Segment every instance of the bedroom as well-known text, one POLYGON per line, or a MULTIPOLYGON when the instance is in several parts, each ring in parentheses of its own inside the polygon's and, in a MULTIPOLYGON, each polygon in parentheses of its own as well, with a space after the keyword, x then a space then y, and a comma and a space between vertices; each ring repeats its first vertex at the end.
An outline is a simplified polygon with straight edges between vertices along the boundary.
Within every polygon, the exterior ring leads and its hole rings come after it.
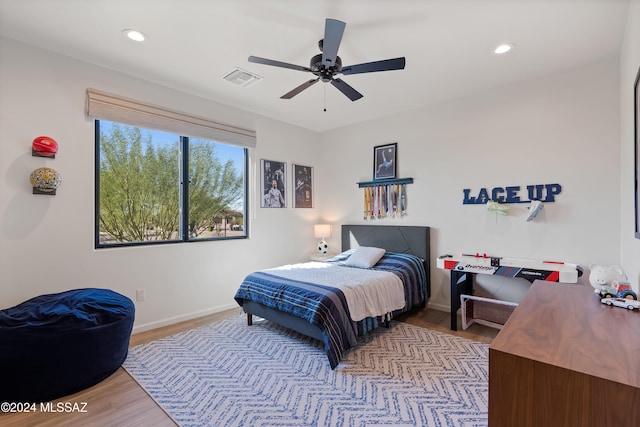
MULTIPOLYGON (((622 265, 637 288, 640 277, 640 241, 633 238, 633 137, 630 93, 640 61, 640 3, 632 1, 619 50, 608 57, 529 80, 398 113, 366 122, 318 132, 224 105, 7 38, 0 40, 0 133, 3 150, 0 160, 0 270, 2 274, 1 307, 8 307, 36 295, 87 286, 111 288, 134 299, 136 289, 146 288, 146 300, 136 304, 136 332, 236 307, 232 297, 247 271, 304 260, 314 249, 313 223, 325 221, 337 226, 350 222, 362 222, 361 193, 355 182, 371 179, 371 151, 375 145, 398 142, 398 176, 415 178, 409 189, 409 216, 394 223, 432 226, 432 254, 478 251, 508 256, 560 259, 587 266, 590 262, 622 265), (94 87, 186 111, 214 116, 219 121, 256 129, 260 137, 255 156, 315 166, 316 209, 252 209, 250 240, 107 250, 93 249, 94 189, 93 124, 84 118, 85 88, 94 87), (497 218, 481 206, 463 205, 463 189, 544 183, 559 182, 564 189, 537 222, 525 223, 523 207, 513 207, 511 216, 497 218), (51 198, 32 196, 27 177, 35 165, 28 151, 31 140, 41 134, 54 136, 62 146, 54 164, 64 178, 57 195, 51 198)), ((448 310, 448 276, 432 264, 432 307, 448 310)), ((340 236, 332 235, 327 241, 337 249, 340 236)))

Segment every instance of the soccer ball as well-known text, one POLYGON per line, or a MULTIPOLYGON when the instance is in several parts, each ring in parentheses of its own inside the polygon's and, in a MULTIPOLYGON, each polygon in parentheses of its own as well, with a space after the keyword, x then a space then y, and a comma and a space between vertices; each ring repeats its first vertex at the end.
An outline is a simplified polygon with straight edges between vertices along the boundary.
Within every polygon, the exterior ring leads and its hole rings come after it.
POLYGON ((323 255, 327 254, 328 250, 328 245, 326 241, 323 240, 317 244, 317 249, 318 253, 323 255))

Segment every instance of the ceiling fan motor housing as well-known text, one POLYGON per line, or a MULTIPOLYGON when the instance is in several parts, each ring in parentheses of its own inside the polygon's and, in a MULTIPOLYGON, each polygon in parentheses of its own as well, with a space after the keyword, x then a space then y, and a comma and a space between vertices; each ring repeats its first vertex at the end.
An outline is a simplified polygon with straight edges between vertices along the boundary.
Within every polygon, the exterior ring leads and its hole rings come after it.
POLYGON ((334 74, 342 70, 342 65, 341 58, 338 56, 336 57, 335 64, 331 66, 324 64, 322 60, 324 54, 319 54, 312 57, 310 61, 310 68, 314 74, 318 76, 324 82, 328 82, 332 79, 334 74))

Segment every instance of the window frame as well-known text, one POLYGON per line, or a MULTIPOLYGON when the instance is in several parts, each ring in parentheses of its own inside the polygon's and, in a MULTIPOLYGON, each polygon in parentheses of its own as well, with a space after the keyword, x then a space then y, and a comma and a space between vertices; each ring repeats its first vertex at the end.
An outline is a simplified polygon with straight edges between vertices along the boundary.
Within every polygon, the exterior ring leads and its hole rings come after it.
MULTIPOLYGON (((100 119, 95 118, 94 125, 95 161, 94 166, 94 195, 95 199, 94 212, 94 245, 96 249, 143 246, 181 243, 221 241, 244 239, 249 238, 249 147, 241 146, 203 138, 195 138, 208 141, 212 143, 234 146, 243 149, 243 195, 243 235, 233 236, 194 238, 190 237, 189 228, 189 197, 185 197, 189 192, 189 136, 175 134, 180 140, 179 172, 180 176, 179 191, 179 202, 180 210, 179 217, 180 225, 179 238, 166 240, 153 240, 134 242, 126 242, 104 243, 100 242, 100 182, 101 166, 100 119)), ((106 119, 102 119, 120 125, 136 127, 145 130, 156 130, 150 128, 138 126, 106 119)))

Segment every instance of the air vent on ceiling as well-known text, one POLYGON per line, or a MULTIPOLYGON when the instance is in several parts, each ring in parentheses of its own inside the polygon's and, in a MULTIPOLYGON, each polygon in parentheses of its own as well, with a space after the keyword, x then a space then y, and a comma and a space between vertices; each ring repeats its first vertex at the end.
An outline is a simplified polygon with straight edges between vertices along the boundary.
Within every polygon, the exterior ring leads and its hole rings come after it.
POLYGON ((242 87, 248 87, 256 83, 262 79, 262 77, 242 69, 236 67, 231 71, 221 78, 225 80, 242 87))

